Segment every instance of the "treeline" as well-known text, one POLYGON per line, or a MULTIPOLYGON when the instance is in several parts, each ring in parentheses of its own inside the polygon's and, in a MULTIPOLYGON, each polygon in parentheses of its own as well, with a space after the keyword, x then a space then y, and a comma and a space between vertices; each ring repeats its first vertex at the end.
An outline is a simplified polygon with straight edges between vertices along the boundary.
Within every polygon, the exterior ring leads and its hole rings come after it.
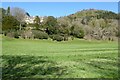
POLYGON ((1 8, 2 12, 2 21, 1 19, 2 25, 2 32, 0 32, 6 36, 17 38, 22 38, 27 39, 25 38, 38 39, 47 39, 49 38, 53 40, 60 41, 66 41, 70 39, 79 38, 85 39, 88 40, 94 39, 99 40, 112 40, 110 41, 116 40, 119 35, 118 26, 118 21, 119 17, 118 14, 114 13, 110 11, 98 10, 91 9, 85 10, 83 10, 74 14, 69 15, 67 16, 56 18, 52 16, 50 16, 44 17, 43 22, 40 21, 42 20, 38 17, 40 16, 36 16, 34 20, 34 23, 28 24, 24 21, 24 20, 26 16, 30 16, 28 12, 27 14, 23 9, 19 8, 12 8, 11 10, 9 6, 7 10, 1 8))

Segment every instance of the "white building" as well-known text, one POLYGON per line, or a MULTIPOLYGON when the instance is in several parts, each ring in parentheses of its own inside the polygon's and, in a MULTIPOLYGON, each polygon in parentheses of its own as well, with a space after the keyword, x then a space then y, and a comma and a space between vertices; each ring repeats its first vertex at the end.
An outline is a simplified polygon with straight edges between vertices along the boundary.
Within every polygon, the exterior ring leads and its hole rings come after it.
MULTIPOLYGON (((36 16, 30 16, 30 17, 26 15, 24 21, 28 24, 29 24, 32 23, 30 24, 34 23, 35 17, 36 16)), ((44 18, 39 16, 40 20, 40 23, 42 23, 44 18)))

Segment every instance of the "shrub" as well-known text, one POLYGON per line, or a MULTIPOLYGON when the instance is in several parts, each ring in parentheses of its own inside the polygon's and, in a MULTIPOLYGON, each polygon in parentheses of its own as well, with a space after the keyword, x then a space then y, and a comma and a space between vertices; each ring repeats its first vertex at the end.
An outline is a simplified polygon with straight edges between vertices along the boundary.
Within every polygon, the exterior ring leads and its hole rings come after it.
POLYGON ((74 40, 74 38, 75 37, 71 36, 71 39, 74 40))
POLYGON ((41 39, 48 39, 48 34, 44 32, 36 30, 33 30, 32 32, 34 36, 34 38, 41 39))
POLYGON ((68 41, 68 36, 64 36, 64 41, 68 41))
POLYGON ((66 34, 61 35, 63 36, 63 40, 66 41, 68 41, 68 35, 66 34))
POLYGON ((14 32, 14 38, 19 38, 19 33, 18 32, 14 32))
POLYGON ((53 36, 55 35, 49 35, 50 38, 53 39, 53 36))
POLYGON ((19 38, 19 36, 18 32, 9 32, 5 35, 12 38, 19 38))
POLYGON ((59 41, 63 41, 63 37, 59 35, 53 35, 51 36, 54 42, 54 40, 59 41))
POLYGON ((25 34, 24 33, 25 31, 24 30, 20 30, 19 32, 20 36, 20 38, 24 38, 25 40, 25 34))
POLYGON ((8 32, 9 31, 2 31, 2 35, 3 33, 6 37, 8 32))
POLYGON ((74 31, 73 36, 77 37, 78 38, 83 38, 84 37, 84 33, 83 29, 77 29, 75 30, 74 31))
POLYGON ((7 36, 11 38, 14 38, 14 33, 13 32, 10 32, 6 33, 6 37, 7 36))

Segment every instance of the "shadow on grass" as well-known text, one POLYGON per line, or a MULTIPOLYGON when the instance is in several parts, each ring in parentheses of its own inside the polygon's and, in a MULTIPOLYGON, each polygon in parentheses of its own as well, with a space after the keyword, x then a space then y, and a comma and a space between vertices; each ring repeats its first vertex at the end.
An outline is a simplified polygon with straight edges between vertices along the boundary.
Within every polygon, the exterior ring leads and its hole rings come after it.
POLYGON ((117 58, 109 56, 103 55, 105 56, 101 55, 95 55, 89 56, 89 57, 85 55, 86 56, 83 55, 81 56, 79 57, 81 58, 75 59, 73 60, 80 63, 82 63, 87 67, 80 67, 80 69, 85 71, 88 70, 91 74, 92 72, 98 74, 100 75, 96 77, 100 78, 118 78, 119 77, 118 72, 118 67, 119 69, 118 64, 117 58))
POLYGON ((93 61, 87 65, 92 66, 95 68, 96 68, 96 72, 102 75, 101 76, 100 78, 118 78, 118 71, 117 67, 118 69, 117 63, 101 62, 95 62, 93 61))
POLYGON ((2 58, 2 76, 3 80, 10 80, 24 78, 32 78, 30 77, 35 78, 33 77, 43 78, 48 77, 57 78, 65 74, 66 69, 62 67, 57 66, 57 63, 49 60, 48 59, 47 57, 39 56, 40 57, 28 56, 15 56, 7 55, 3 55, 2 58))

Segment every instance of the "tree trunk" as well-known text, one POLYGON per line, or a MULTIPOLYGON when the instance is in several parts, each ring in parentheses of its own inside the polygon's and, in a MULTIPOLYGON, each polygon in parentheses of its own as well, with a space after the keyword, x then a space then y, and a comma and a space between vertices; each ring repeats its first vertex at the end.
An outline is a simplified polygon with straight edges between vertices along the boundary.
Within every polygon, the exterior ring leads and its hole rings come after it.
POLYGON ((20 31, 21 29, 21 22, 20 24, 20 31))

